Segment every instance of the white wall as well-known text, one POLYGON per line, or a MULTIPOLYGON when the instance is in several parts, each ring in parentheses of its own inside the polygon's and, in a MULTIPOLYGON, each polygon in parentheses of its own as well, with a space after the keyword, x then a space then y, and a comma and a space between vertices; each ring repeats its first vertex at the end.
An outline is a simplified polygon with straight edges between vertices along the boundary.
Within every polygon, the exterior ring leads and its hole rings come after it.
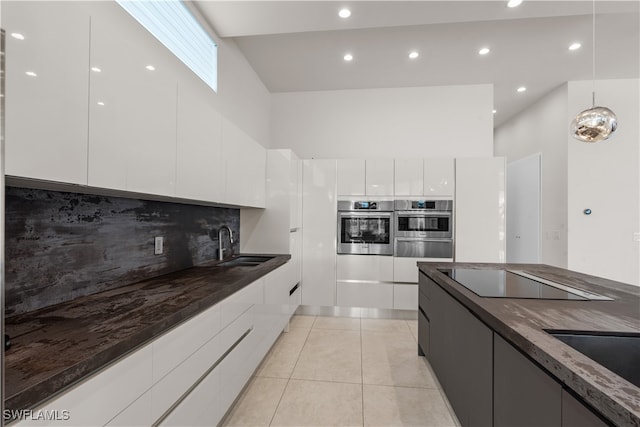
MULTIPOLYGON (((592 144, 582 143, 568 136, 568 219, 569 227, 568 256, 568 268, 629 283, 640 285, 640 242, 634 241, 633 234, 640 230, 640 79, 621 79, 596 81, 596 103, 612 109, 618 116, 618 130, 609 140, 592 144), (588 216, 582 213, 585 208, 592 209, 592 214, 588 216)), ((568 89, 568 114, 570 118, 591 105, 592 81, 569 82, 568 89)))
MULTIPOLYGON (((565 84, 550 93, 526 110, 495 130, 494 155, 507 157, 507 164, 536 153, 541 153, 541 263, 567 268, 567 262, 567 135, 568 131, 567 110, 567 85, 565 84)), ((507 211, 507 222, 510 215, 507 211)))
POLYGON ((230 39, 218 40, 218 86, 219 110, 221 114, 234 123, 255 140, 266 148, 270 148, 271 95, 266 88, 235 43, 230 39))
POLYGON ((383 158, 420 157, 485 157, 493 155, 493 120, 491 111, 493 107, 493 85, 425 87, 282 93, 272 94, 271 148, 290 148, 301 158, 383 158))
POLYGON ((509 162, 537 152, 542 152, 542 262, 624 282, 640 285, 640 243, 632 239, 640 229, 640 92, 638 79, 615 80, 599 80, 596 84, 597 103, 611 108, 618 116, 619 124, 618 130, 609 141, 592 144, 582 143, 569 136, 569 125, 574 116, 591 105, 592 81, 570 82, 547 95, 537 103, 497 129, 495 133, 495 156, 506 156, 509 162), (594 212, 589 216, 582 214, 587 207, 594 212))

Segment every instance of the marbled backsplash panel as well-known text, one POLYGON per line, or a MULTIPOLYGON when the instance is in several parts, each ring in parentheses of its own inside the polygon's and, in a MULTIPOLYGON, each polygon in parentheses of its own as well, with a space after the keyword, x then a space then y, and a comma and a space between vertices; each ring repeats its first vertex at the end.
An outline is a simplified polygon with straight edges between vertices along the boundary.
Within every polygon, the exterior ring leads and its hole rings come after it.
POLYGON ((214 259, 217 255, 217 229, 226 223, 237 237, 233 250, 238 253, 240 210, 234 209, 81 194, 6 187, 5 267, 6 299, 5 315, 19 314, 163 274, 184 269, 214 259), (157 235, 164 237, 164 254, 154 256, 154 239, 157 235))

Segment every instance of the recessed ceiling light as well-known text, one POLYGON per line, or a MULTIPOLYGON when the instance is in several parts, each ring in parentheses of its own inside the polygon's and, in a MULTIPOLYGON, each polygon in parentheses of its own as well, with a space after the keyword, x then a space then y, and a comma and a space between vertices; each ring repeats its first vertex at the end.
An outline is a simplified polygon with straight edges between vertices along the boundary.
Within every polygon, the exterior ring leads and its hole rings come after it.
POLYGON ((150 71, 154 71, 155 69, 156 68, 152 65, 147 65, 145 68, 150 71))
POLYGON ((96 103, 98 104, 96 105, 103 106, 106 104, 104 102, 100 101, 96 103))
POLYGON ((576 42, 572 44, 567 48, 572 51, 579 49, 582 46, 581 43, 577 42, 576 42))
POLYGON ((417 51, 413 51, 409 53, 409 58, 411 59, 415 59, 419 57, 419 53, 417 51))
POLYGON ((478 54, 483 55, 485 55, 489 53, 490 51, 491 50, 487 47, 482 47, 478 52, 478 54))
POLYGON ((24 35, 20 33, 14 33, 16 32, 12 33, 11 32, 11 36, 16 39, 19 40, 23 40, 25 39, 24 35))
POLYGON ((507 7, 512 8, 516 7, 522 4, 523 0, 509 0, 507 4, 507 7))
POLYGON ((338 14, 341 18, 345 19, 351 16, 351 12, 349 9, 345 8, 344 8, 340 10, 338 14))
POLYGON ((518 88, 517 87, 517 92, 524 92, 528 89, 526 87, 522 86, 518 88))
POLYGON ((26 75, 31 77, 35 77, 38 75, 34 72, 32 71, 29 71, 25 72, 26 75))
POLYGON ((101 69, 97 67, 91 67, 91 69, 92 71, 97 73, 101 72, 101 69))
POLYGON ((348 53, 344 55, 344 60, 347 61, 352 61, 353 59, 353 55, 348 53))
POLYGON ((496 114, 497 110, 493 109, 492 112, 494 114, 496 114))

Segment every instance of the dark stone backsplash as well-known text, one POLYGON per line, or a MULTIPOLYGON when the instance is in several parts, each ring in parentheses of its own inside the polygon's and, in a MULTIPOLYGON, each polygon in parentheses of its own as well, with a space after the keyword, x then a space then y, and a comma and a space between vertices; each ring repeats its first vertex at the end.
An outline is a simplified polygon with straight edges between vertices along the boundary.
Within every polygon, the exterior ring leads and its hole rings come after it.
POLYGON ((210 207, 183 204, 30 189, 6 187, 5 264, 6 302, 5 315, 15 315, 167 273, 184 269, 214 259, 217 255, 217 229, 226 223, 235 233, 234 252, 238 252, 240 214, 238 209, 210 207), (154 256, 154 239, 157 235, 164 237, 164 254, 154 256))

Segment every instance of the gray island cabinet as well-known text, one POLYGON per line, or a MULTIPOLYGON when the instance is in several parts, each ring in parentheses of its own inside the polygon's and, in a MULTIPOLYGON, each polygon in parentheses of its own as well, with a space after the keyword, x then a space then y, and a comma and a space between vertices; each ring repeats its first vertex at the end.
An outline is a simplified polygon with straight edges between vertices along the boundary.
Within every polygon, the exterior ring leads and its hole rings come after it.
MULTIPOLYGON (((425 318, 425 313, 429 327, 429 344, 419 343, 423 350, 428 346, 428 358, 461 424, 465 426, 483 426, 492 425, 492 358, 493 332, 459 303, 432 281, 421 274, 419 287, 421 294, 420 302, 427 301, 427 307, 421 307, 420 317, 425 318)), ((419 333, 424 332, 424 324, 419 322, 419 333)))
MULTIPOLYGON (((629 395, 622 398, 632 402, 617 401, 620 387, 613 393, 609 390, 590 389, 577 379, 581 374, 560 368, 557 360, 541 351, 540 342, 531 342, 514 330, 529 322, 536 328, 538 335, 528 335, 534 338, 546 333, 545 327, 558 325, 543 325, 524 308, 527 304, 544 316, 541 300, 520 300, 504 298, 482 298, 462 286, 437 269, 463 265, 459 263, 419 263, 418 352, 428 360, 462 426, 548 426, 579 427, 617 425, 640 425, 635 403, 640 395, 634 388, 629 395), (630 410, 619 410, 611 415, 611 408, 630 407, 630 410), (608 403, 599 393, 607 395, 612 401, 608 403), (596 396, 595 403, 587 399, 596 396), (532 353, 543 358, 538 361, 532 353)), ((507 269, 508 264, 464 264, 465 267, 507 269)), ((584 311, 584 307, 570 304, 588 304, 592 301, 572 301, 564 303, 562 310, 578 309, 584 311)), ((553 311, 560 312, 558 301, 552 299, 553 311)), ((556 268, 545 266, 556 274, 556 268)), ((574 351, 561 349, 565 354, 574 351)), ((596 323, 584 326, 590 329, 596 323)), ((536 273, 547 270, 540 268, 536 273)))

